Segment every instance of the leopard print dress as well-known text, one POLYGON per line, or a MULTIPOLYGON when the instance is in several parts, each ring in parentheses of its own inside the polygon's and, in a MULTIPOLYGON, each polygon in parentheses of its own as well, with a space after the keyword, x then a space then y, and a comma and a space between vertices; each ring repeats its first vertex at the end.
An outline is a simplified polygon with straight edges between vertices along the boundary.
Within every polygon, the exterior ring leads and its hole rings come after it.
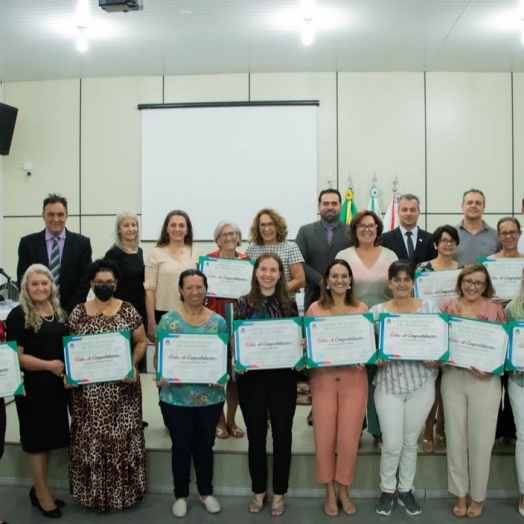
MULTIPOLYGON (((145 498, 147 489, 146 474, 146 455, 144 434, 142 424, 142 395, 139 377, 136 383, 111 382, 83 385, 72 389, 71 418, 71 441, 69 457, 70 490, 75 501, 88 509, 101 512, 119 510, 130 507, 145 498)), ((69 319, 71 335, 91 334, 124 330, 135 331, 142 323, 142 319, 134 307, 127 302, 123 302, 119 311, 113 316, 87 316, 84 303, 76 306, 69 319)))

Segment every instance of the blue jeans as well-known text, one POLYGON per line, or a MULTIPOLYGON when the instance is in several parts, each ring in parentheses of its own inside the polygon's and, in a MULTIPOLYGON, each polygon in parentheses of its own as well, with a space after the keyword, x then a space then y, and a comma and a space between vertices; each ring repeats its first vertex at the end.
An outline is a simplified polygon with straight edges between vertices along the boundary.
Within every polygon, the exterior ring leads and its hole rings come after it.
POLYGON ((172 468, 174 483, 174 498, 189 497, 191 457, 193 459, 197 480, 197 488, 200 495, 204 497, 213 493, 212 481, 213 477, 213 448, 215 440, 215 431, 225 402, 202 407, 186 407, 173 405, 160 401, 160 405, 165 424, 169 430, 172 442, 172 468))

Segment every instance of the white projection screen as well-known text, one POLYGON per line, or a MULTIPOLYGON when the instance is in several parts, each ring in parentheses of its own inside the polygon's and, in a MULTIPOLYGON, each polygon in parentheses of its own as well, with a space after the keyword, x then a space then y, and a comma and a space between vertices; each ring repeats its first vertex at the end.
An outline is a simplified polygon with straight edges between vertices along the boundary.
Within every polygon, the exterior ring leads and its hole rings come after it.
POLYGON ((257 211, 264 207, 273 207, 281 213, 288 223, 289 239, 295 238, 299 226, 316 220, 317 196, 317 102, 271 104, 197 105, 156 108, 139 105, 142 110, 142 240, 157 240, 166 214, 173 209, 181 209, 187 212, 192 220, 195 240, 213 240, 214 227, 222 220, 233 220, 240 226, 244 240, 248 238, 250 225, 257 211))

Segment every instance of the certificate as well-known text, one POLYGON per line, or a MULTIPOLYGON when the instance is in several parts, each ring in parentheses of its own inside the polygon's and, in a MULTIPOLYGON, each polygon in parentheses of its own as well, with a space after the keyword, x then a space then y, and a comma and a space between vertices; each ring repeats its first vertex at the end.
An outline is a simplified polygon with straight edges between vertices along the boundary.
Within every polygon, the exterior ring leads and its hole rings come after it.
POLYGON ((246 294, 250 291, 254 262, 250 260, 229 259, 221 258, 213 258, 202 256, 199 259, 199 269, 206 275, 208 282, 208 287, 207 296, 223 298, 237 299, 242 295, 246 294))
POLYGON ((448 340, 448 315, 441 313, 412 313, 408 314, 380 313, 379 318, 380 325, 379 332, 379 349, 378 353, 379 359, 390 360, 435 361, 447 361, 449 357, 448 340))
POLYGON ((509 335, 509 326, 502 324, 450 316, 449 321, 449 344, 450 356, 448 364, 459 367, 468 369, 472 366, 482 371, 499 375, 503 374, 509 335))
POLYGON ((455 289, 457 278, 461 270, 457 269, 453 270, 431 271, 416 273, 415 287, 414 292, 415 298, 422 299, 430 299, 439 305, 445 300, 456 295, 455 289))
POLYGON ((16 395, 20 395, 24 392, 18 355, 17 342, 0 343, 0 398, 16 395))
POLYGON ((486 258, 479 258, 478 262, 483 264, 488 271, 495 291, 493 298, 500 300, 511 300, 517 296, 520 286, 522 278, 522 273, 524 266, 524 258, 497 258, 490 257, 486 258))
POLYGON ((164 331, 160 331, 158 335, 159 345, 159 354, 157 380, 163 377, 169 382, 174 383, 221 384, 226 384, 227 378, 228 333, 188 334, 164 331))
POLYGON ((234 322, 235 352, 235 367, 240 370, 274 369, 300 367, 304 367, 304 353, 301 345, 302 333, 302 320, 298 316, 293 318, 277 319, 238 320, 234 322))
POLYGON ((513 371, 524 371, 524 321, 512 321, 507 324, 510 330, 509 341, 509 347, 507 355, 505 370, 513 371))
POLYGON ((359 364, 371 364, 377 361, 373 315, 369 313, 354 314, 318 317, 304 317, 304 324, 306 329, 307 349, 307 368, 313 368, 335 366, 345 366, 359 364))
POLYGON ((129 331, 120 331, 107 333, 63 337, 66 374, 66 383, 73 385, 115 381, 122 381, 125 377, 133 378, 134 373, 129 331))

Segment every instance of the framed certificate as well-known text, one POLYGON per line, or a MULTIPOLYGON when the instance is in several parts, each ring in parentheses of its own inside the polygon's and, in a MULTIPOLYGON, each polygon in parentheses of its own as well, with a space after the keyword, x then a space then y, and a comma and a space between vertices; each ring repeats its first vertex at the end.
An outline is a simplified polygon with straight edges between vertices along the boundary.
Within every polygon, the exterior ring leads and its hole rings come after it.
POLYGON ((507 356, 505 369, 511 371, 524 371, 524 321, 511 321, 507 324, 510 330, 509 337, 509 346, 507 356))
POLYGON ((127 377, 133 379, 134 373, 132 361, 132 355, 129 331, 120 331, 107 333, 63 337, 66 374, 66 383, 73 385, 115 381, 120 381, 127 377))
POLYGON ((164 331, 160 331, 158 335, 159 353, 157 379, 163 378, 172 383, 224 384, 226 384, 227 380, 228 333, 188 334, 164 331))
POLYGON ((458 275, 462 270, 455 269, 453 270, 432 271, 422 272, 416 272, 414 294, 415 298, 422 299, 429 299, 433 301, 438 305, 448 298, 455 296, 455 287, 458 275))
POLYGON ((447 361, 449 357, 448 338, 448 315, 443 313, 412 313, 408 314, 380 313, 379 318, 379 343, 378 358, 384 360, 440 361, 447 361))
POLYGON ((483 264, 488 271, 495 291, 493 298, 504 301, 513 299, 517 296, 520 286, 522 278, 522 273, 524 266, 524 258, 495 258, 490 257, 486 258, 479 258, 478 262, 483 264))
POLYGON ((17 343, 13 341, 0 344, 0 398, 23 394, 24 389, 21 377, 21 371, 19 361, 17 343))
POLYGON ((199 259, 199 269, 206 275, 208 282, 208 287, 207 296, 223 298, 237 299, 242 295, 247 294, 250 290, 254 261, 247 260, 216 258, 201 256, 199 259))
POLYGON ((300 367, 305 366, 303 349, 301 345, 302 333, 302 319, 298 317, 280 319, 234 320, 235 360, 235 367, 239 370, 274 369, 300 367))
POLYGON ((468 369, 473 366, 482 371, 500 375, 503 375, 509 336, 509 329, 508 325, 466 318, 449 316, 449 344, 450 356, 448 364, 459 367, 468 369))
POLYGON ((345 366, 359 364, 370 364, 375 363, 377 359, 375 339, 374 321, 372 313, 354 314, 319 317, 304 317, 304 325, 306 329, 307 349, 306 366, 312 368, 335 366, 345 366))

